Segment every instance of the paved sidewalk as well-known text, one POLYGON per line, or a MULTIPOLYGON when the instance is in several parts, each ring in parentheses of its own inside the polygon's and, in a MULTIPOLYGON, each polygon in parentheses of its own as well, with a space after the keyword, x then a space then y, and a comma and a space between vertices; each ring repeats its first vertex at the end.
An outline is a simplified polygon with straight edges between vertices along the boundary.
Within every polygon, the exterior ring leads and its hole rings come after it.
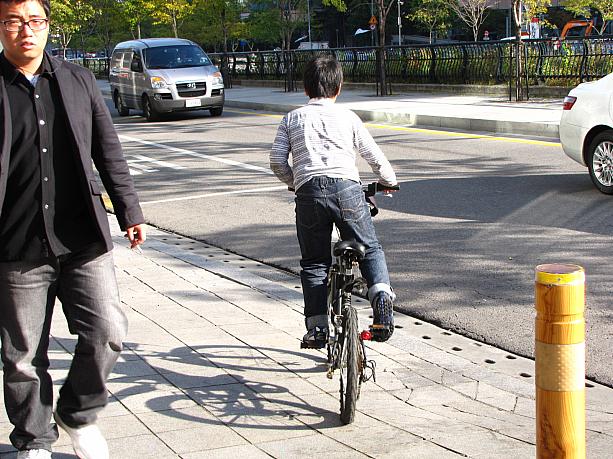
MULTIPOLYGON (((324 352, 299 350, 303 328, 301 292, 297 278, 202 243, 151 228, 142 256, 126 248, 126 242, 111 215, 110 219, 116 245, 115 258, 121 295, 131 325, 126 348, 110 379, 111 402, 103 413, 99 423, 110 444, 111 458, 285 458, 300 457, 463 458, 534 458, 534 363, 529 360, 451 333, 408 316, 397 315, 398 330, 388 343, 369 343, 369 356, 377 362, 377 380, 364 383, 354 425, 341 426, 338 416, 338 378, 326 379, 324 352)), ((613 447, 613 389, 591 383, 587 390, 588 458, 608 458, 613 447)), ((52 326, 51 371, 57 390, 67 372, 75 342, 58 307, 52 326)), ((0 458, 14 458, 16 454, 7 442, 11 427, 3 412, 0 419, 0 458)), ((61 435, 54 454, 55 459, 74 457, 66 435, 61 435)), ((367 304, 362 301, 360 315, 363 328, 369 323, 367 304)))
MULTIPOLYGON (((532 100, 518 103, 491 96, 450 95, 431 93, 419 93, 397 94, 383 98, 375 96, 374 91, 354 90, 342 90, 337 103, 343 105, 357 113, 364 121, 389 123, 407 126, 432 127, 472 132, 535 136, 558 141, 558 130, 562 109, 562 101, 553 99, 532 100)), ((226 90, 226 106, 231 107, 286 112, 305 104, 308 98, 301 92, 287 93, 278 88, 248 87, 235 86, 226 90)))

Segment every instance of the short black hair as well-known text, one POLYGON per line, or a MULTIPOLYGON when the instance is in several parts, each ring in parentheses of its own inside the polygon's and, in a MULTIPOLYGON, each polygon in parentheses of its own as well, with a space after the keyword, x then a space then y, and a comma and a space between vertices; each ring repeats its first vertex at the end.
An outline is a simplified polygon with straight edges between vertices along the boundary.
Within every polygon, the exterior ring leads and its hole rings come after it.
MULTIPOLYGON (((50 16, 50 11, 51 9, 50 4, 50 0, 34 0, 36 1, 42 6, 45 12, 47 18, 51 17, 50 16)), ((17 3, 15 4, 23 3, 28 0, 0 0, 0 6, 8 4, 17 3)))
POLYGON ((337 60, 332 56, 320 56, 310 60, 306 65, 304 72, 304 86, 306 94, 310 98, 331 98, 335 96, 339 93, 341 85, 343 81, 343 75, 341 66, 337 60))

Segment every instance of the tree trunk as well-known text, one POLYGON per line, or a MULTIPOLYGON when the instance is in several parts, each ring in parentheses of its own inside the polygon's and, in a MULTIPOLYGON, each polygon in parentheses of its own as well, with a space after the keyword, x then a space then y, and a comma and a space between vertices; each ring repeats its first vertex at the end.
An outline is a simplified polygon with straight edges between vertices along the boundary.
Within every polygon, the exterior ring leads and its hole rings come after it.
POLYGON ((221 22, 223 38, 223 50, 225 54, 228 50, 227 46, 228 36, 228 32, 225 19, 226 19, 226 12, 225 8, 223 8, 221 14, 221 22))
MULTIPOLYGON (((522 79, 523 79, 524 69, 524 64, 521 40, 521 24, 522 20, 521 15, 521 0, 513 0, 513 10, 515 25, 515 31, 516 41, 514 45, 515 47, 516 71, 514 76, 515 78, 515 97, 516 101, 524 101, 526 93, 522 79)), ((511 79, 513 76, 509 75, 511 79)))
POLYGON ((379 2, 379 23, 378 27, 379 35, 378 46, 379 60, 379 76, 381 92, 381 96, 389 95, 386 78, 386 67, 385 44, 385 31, 386 13, 385 6, 381 0, 379 2))

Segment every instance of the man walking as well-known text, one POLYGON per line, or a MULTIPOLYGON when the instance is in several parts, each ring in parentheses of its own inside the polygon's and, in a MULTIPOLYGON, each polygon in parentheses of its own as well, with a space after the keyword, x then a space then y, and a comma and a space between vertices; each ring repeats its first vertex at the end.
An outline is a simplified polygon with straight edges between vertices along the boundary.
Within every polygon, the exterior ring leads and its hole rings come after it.
POLYGON ((70 332, 78 337, 71 368, 61 389, 54 416, 56 421, 70 436, 76 453, 81 458, 108 458, 108 447, 96 424, 97 413, 107 404, 106 381, 119 355, 127 330, 127 319, 121 311, 111 250, 113 246, 99 186, 92 166, 93 162, 111 199, 119 222, 133 248, 144 242, 143 217, 125 159, 111 119, 94 77, 88 70, 54 58, 44 52, 49 32, 50 0, 0 0, 0 40, 4 49, 0 57, 0 321, 1 355, 3 366, 5 407, 13 429, 9 439, 19 451, 17 458, 51 458, 51 444, 58 438, 57 426, 51 423, 53 396, 47 352, 52 311, 56 297, 61 301, 70 332))

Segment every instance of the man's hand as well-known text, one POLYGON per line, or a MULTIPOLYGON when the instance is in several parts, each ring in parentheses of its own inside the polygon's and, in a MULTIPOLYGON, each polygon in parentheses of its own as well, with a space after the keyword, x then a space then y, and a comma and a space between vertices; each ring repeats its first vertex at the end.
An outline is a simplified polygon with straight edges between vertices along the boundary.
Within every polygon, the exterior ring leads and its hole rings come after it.
POLYGON ((146 233, 144 225, 138 224, 127 228, 126 232, 126 236, 129 240, 130 244, 130 248, 133 249, 144 243, 146 239, 146 233))

